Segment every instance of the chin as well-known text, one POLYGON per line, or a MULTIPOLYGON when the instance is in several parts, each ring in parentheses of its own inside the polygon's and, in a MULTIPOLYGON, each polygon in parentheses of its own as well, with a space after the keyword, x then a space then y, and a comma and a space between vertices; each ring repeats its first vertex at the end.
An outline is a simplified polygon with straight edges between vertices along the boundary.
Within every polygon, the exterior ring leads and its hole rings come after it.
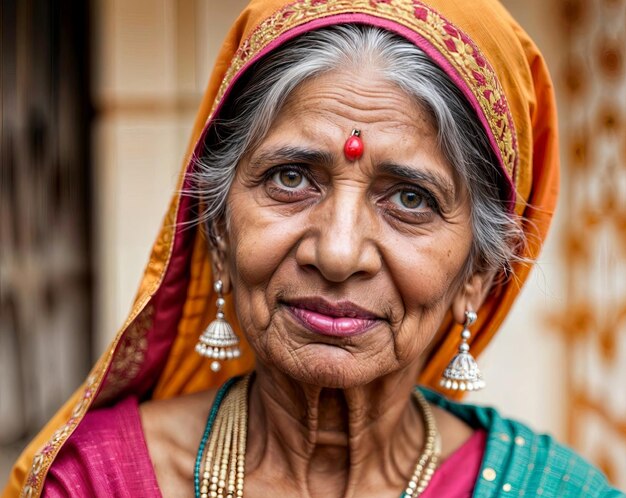
POLYGON ((301 348, 296 352, 286 353, 290 361, 283 362, 280 358, 273 358, 272 364, 273 368, 277 368, 296 381, 324 388, 345 389, 354 388, 366 385, 389 372, 380 369, 380 361, 373 357, 368 360, 360 359, 350 352, 340 347, 326 344, 311 344, 301 348))

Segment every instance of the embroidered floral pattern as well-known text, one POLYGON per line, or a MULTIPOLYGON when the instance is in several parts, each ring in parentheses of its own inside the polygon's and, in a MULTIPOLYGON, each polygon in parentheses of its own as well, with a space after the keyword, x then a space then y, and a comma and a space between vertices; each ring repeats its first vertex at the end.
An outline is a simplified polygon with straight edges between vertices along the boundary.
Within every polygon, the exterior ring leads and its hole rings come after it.
POLYGON ((404 26, 419 34, 433 46, 448 62, 466 83, 490 128, 491 136, 495 144, 503 166, 511 178, 515 179, 518 154, 514 122, 503 90, 494 70, 471 39, 436 11, 416 0, 302 0, 288 5, 261 23, 241 45, 225 75, 217 95, 209 120, 236 76, 271 42, 288 31, 311 21, 330 16, 357 12, 392 21, 404 26))
POLYGON ((97 398, 97 403, 102 403, 115 398, 137 377, 143 364, 148 346, 147 334, 152 327, 154 310, 150 304, 139 315, 128 328, 122 337, 119 343, 97 398))
POLYGON ((95 392, 95 386, 99 377, 97 372, 101 370, 100 363, 94 368, 94 372, 87 379, 82 396, 73 411, 71 416, 67 422, 54 432, 50 439, 34 457, 31 468, 20 496, 24 498, 32 498, 40 495, 42 488, 45 475, 57 452, 65 441, 73 431, 86 411, 95 392))

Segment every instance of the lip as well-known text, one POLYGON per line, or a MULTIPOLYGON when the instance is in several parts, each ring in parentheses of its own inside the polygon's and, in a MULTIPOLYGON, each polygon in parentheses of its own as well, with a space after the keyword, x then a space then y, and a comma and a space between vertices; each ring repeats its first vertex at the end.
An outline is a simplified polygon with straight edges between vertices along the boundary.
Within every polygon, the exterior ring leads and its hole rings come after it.
POLYGON ((291 299, 285 302, 287 308, 290 313, 298 322, 311 331, 323 335, 337 337, 346 337, 353 336, 363 333, 376 325, 381 321, 381 317, 349 301, 343 301, 332 303, 320 297, 308 297, 306 298, 291 299))

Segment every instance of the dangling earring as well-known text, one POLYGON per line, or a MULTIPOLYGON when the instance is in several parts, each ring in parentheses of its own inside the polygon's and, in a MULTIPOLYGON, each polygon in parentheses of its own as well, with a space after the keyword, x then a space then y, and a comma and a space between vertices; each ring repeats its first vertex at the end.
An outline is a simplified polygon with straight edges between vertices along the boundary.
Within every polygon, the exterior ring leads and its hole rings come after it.
POLYGON ((475 360, 469 351, 470 347, 467 341, 471 336, 469 328, 477 320, 477 313, 473 311, 466 311, 464 326, 461 336, 462 340, 457 353, 444 371, 440 384, 445 389, 457 391, 476 391, 486 387, 479 368, 475 360))
POLYGON ((225 320, 223 310, 225 303, 222 293, 223 283, 221 280, 216 280, 214 287, 218 297, 216 302, 217 306, 217 317, 207 328, 200 337, 195 349, 197 353, 206 358, 212 358, 211 369, 216 372, 221 369, 221 364, 219 360, 226 360, 240 357, 239 340, 229 323, 225 320))

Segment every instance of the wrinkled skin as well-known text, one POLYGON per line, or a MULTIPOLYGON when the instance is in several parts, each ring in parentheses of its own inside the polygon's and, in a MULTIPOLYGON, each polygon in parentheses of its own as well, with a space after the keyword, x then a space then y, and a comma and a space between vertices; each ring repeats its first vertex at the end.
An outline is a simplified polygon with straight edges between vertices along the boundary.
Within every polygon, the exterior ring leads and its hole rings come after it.
MULTIPOLYGON (((257 357, 257 374, 251 390, 246 475, 246 496, 398 496, 410 477, 423 445, 423 425, 419 413, 410 401, 410 393, 427 351, 446 313, 451 310, 455 319, 461 323, 465 309, 478 309, 488 289, 489 276, 477 275, 462 281, 472 241, 468 195, 437 146, 436 131, 428 114, 399 89, 381 79, 377 72, 347 71, 326 74, 300 85, 290 97, 263 141, 242 160, 229 194, 226 219, 217 227, 221 237, 213 252, 215 271, 235 297, 239 321, 257 357), (323 298, 326 303, 353 303, 375 318, 365 331, 342 338, 316 333, 294 317, 293 308, 309 298, 323 298), (353 129, 359 129, 365 146, 363 157, 353 162, 346 159, 342 147, 353 129)), ((175 413, 196 413, 204 421, 212 393, 184 400, 184 411, 173 400, 166 411, 154 403, 142 410, 148 441, 163 492, 177 480, 183 484, 188 477, 172 471, 165 455, 172 450, 160 443, 178 424, 175 413), (167 413, 169 423, 155 423, 158 413, 167 413)), ((469 438, 472 430, 446 412, 433 408, 442 437, 444 457, 469 438)), ((198 433, 176 444, 189 453, 196 450, 203 424, 186 424, 198 433)))

